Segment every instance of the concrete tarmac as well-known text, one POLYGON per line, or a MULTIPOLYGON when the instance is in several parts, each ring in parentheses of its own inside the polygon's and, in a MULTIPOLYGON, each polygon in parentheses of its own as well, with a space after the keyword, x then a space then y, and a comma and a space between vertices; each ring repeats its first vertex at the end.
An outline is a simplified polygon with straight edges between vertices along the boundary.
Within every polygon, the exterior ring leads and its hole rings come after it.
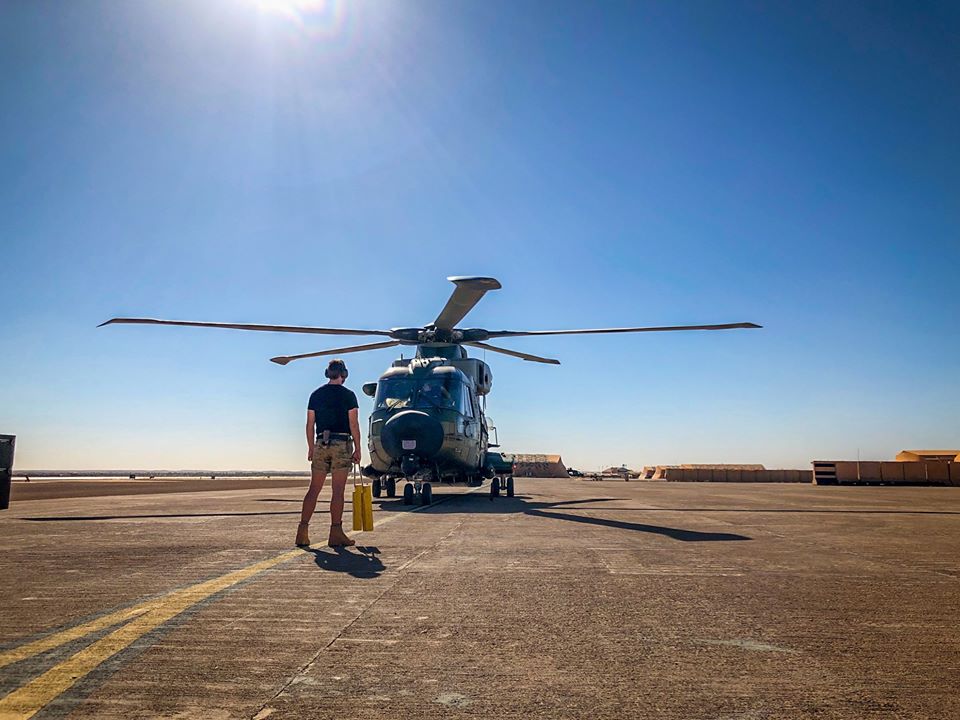
POLYGON ((517 478, 517 497, 489 500, 488 489, 438 488, 436 505, 412 510, 397 500, 375 502, 376 530, 355 535, 359 547, 337 551, 324 547, 328 491, 324 492, 312 528, 313 548, 292 547, 303 488, 264 488, 20 501, 0 515, 0 718, 448 718, 452 717, 760 719, 781 718, 960 718, 960 488, 822 487, 803 485, 719 485, 517 478))

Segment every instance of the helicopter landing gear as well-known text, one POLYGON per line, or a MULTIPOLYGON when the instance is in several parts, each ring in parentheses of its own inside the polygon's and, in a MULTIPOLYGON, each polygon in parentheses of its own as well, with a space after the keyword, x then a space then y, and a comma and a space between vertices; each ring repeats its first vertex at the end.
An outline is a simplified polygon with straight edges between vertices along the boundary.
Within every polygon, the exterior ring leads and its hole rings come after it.
POLYGON ((431 482, 425 480, 420 476, 416 476, 408 480, 403 490, 403 502, 408 505, 413 504, 418 497, 421 505, 429 505, 432 501, 432 487, 431 482))
POLYGON ((491 482, 490 493, 491 500, 499 496, 502 490, 511 499, 515 494, 514 477, 510 476, 503 478, 498 476, 493 478, 491 482))
POLYGON ((387 497, 392 498, 396 497, 396 478, 389 478, 386 482, 386 491, 387 497))
POLYGON ((380 478, 375 478, 372 482, 372 493, 375 498, 380 498, 382 493, 382 483, 380 478))

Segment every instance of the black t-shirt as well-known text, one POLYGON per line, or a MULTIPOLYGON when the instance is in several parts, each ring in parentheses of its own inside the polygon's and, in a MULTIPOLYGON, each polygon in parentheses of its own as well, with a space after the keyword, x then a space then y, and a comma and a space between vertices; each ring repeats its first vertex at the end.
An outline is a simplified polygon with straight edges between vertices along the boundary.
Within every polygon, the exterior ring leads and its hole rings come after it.
POLYGON ((332 433, 350 434, 349 417, 349 410, 359 407, 355 393, 342 385, 326 384, 316 389, 311 395, 308 402, 308 410, 313 410, 315 414, 317 436, 327 429, 332 433))

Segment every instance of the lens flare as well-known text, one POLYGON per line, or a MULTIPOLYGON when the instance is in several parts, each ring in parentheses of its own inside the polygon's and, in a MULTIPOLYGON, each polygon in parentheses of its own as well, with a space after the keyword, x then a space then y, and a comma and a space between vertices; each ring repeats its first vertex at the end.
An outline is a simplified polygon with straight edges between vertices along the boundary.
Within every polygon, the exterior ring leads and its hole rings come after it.
POLYGON ((254 0, 254 4, 262 13, 282 18, 294 24, 307 35, 319 38, 327 38, 339 36, 343 30, 347 14, 346 9, 347 0, 254 0))

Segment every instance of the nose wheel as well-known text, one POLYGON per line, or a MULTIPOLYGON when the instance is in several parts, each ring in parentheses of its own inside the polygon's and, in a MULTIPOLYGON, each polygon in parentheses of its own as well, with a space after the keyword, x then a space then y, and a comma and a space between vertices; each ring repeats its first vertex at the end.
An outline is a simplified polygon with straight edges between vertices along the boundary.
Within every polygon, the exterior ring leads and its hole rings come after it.
POLYGON ((490 495, 491 500, 499 496, 503 491, 507 497, 514 497, 515 493, 514 484, 514 479, 511 475, 505 478, 495 477, 491 480, 490 495))
POLYGON ((406 483, 403 490, 403 502, 407 505, 412 505, 418 500, 421 505, 428 505, 432 503, 432 486, 430 482, 426 482, 419 479, 414 479, 406 483))

